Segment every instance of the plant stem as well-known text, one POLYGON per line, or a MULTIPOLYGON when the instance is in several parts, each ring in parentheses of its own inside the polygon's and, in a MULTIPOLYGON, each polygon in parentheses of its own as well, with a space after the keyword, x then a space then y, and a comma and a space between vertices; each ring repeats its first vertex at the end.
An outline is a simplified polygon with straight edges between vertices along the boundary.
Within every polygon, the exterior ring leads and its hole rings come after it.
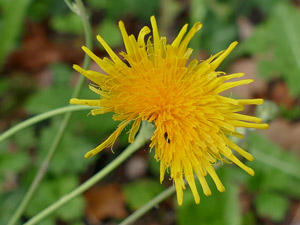
POLYGON ((295 167, 287 162, 271 155, 257 150, 252 151, 252 152, 256 160, 264 164, 265 165, 267 165, 277 169, 295 178, 300 180, 299 167, 295 167))
MULTIPOLYGON (((70 120, 72 112, 67 112, 64 116, 55 138, 41 166, 40 167, 38 172, 30 186, 22 201, 13 215, 11 219, 7 225, 15 225, 19 219, 22 215, 25 209, 29 203, 46 172, 47 172, 48 166, 56 150, 62 139, 63 135, 70 120)), ((83 4, 81 0, 75 0, 77 8, 81 18, 84 29, 86 46, 91 49, 92 48, 91 31, 90 25, 87 19, 87 15, 83 4)), ((84 83, 84 77, 80 76, 74 91, 72 97, 78 97, 84 83)), ((86 54, 85 56, 83 66, 84 70, 88 68, 90 63, 90 59, 86 54)))
POLYGON ((57 115, 63 114, 67 112, 72 112, 76 111, 93 109, 95 107, 84 106, 81 105, 77 106, 67 106, 48 111, 44 113, 42 113, 26 120, 22 122, 21 122, 7 130, 0 135, 0 142, 4 141, 5 140, 13 135, 18 132, 37 123, 47 119, 53 117, 57 115))
POLYGON ((120 223, 119 225, 128 225, 132 224, 138 219, 151 209, 172 195, 176 192, 176 190, 175 186, 171 186, 165 190, 158 195, 150 201, 140 208, 133 213, 120 223))
MULTIPOLYGON (((163 191, 158 195, 143 206, 134 212, 129 216, 122 221, 119 225, 128 225, 132 224, 141 217, 147 212, 154 207, 172 195, 176 192, 176 188, 174 185, 169 187, 163 191)), ((222 165, 219 163, 214 166, 215 171, 216 170, 222 165)), ((185 179, 185 184, 186 186, 187 182, 185 179)), ((196 179, 196 175, 194 175, 195 180, 196 179)))
MULTIPOLYGON (((85 44, 87 48, 92 49, 92 34, 91 27, 89 23, 87 14, 85 10, 85 8, 81 0, 75 0, 76 2, 77 7, 78 7, 84 31, 85 37, 85 44)), ((75 98, 79 96, 81 90, 85 80, 84 76, 80 76, 77 84, 73 93, 72 98, 75 98)), ((83 68, 87 70, 90 64, 90 58, 86 53, 85 55, 83 64, 83 68)))
POLYGON ((33 225, 39 223, 40 221, 71 200, 75 197, 81 194, 98 182, 123 162, 136 151, 141 147, 148 141, 152 134, 152 128, 149 128, 150 124, 143 123, 141 129, 134 142, 127 147, 119 156, 96 174, 91 178, 82 184, 74 190, 68 194, 64 196, 54 203, 29 220, 23 225, 33 225))

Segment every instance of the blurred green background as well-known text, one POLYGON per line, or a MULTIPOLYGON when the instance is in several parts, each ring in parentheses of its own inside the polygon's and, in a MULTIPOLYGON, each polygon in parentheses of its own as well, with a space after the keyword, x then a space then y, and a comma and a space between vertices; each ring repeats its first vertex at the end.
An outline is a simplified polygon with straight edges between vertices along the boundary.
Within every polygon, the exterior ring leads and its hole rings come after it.
MULTIPOLYGON (((247 164, 257 172, 253 178, 233 165, 226 165, 218 170, 227 190, 220 194, 211 183, 214 195, 207 197, 201 194, 201 204, 196 206, 189 190, 185 190, 183 206, 178 207, 174 198, 169 199, 140 219, 135 224, 152 225, 160 224, 165 225, 218 225, 287 224, 296 225, 300 224, 300 103, 300 1, 276 0, 150 0, 85 0, 92 25, 94 42, 96 34, 100 34, 116 52, 123 51, 122 39, 117 24, 119 20, 123 20, 129 32, 137 35, 142 26, 150 24, 149 18, 152 14, 156 16, 161 34, 172 40, 185 23, 192 24, 200 20, 204 27, 194 38, 190 46, 194 48, 194 56, 200 60, 226 48, 231 42, 238 40, 240 44, 220 68, 228 73, 245 72, 247 77, 256 79, 254 83, 246 87, 233 89, 230 95, 245 98, 263 97, 267 102, 260 107, 247 109, 245 113, 258 115, 270 124, 270 129, 263 132, 244 130, 247 138, 238 144, 254 155, 255 161, 247 164)), ((77 79, 79 75, 72 70, 72 64, 82 64, 84 54, 80 48, 84 42, 83 33, 80 18, 69 10, 63 0, 0 0, 0 128, 1 132, 21 121, 48 110, 67 105, 77 79)), ((160 186, 158 164, 153 158, 153 153, 149 154, 148 149, 144 148, 133 155, 128 161, 93 188, 60 209, 53 215, 41 223, 46 225, 115 224, 155 196, 172 183, 167 180, 160 186)), ((126 131, 114 145, 114 154, 107 150, 92 159, 84 159, 83 154, 103 141, 117 126, 109 114, 93 117, 86 111, 74 113, 68 130, 52 161, 48 172, 22 218, 23 222, 34 215, 93 175, 117 156, 127 145, 126 131)), ((56 133, 62 117, 57 116, 22 131, 0 144, 0 224, 6 224, 27 190, 56 133)), ((90 92, 87 83, 81 94, 82 98, 98 98, 90 92)), ((102 57, 107 55, 95 41, 94 53, 102 57)), ((90 68, 97 69, 93 62, 90 68)))

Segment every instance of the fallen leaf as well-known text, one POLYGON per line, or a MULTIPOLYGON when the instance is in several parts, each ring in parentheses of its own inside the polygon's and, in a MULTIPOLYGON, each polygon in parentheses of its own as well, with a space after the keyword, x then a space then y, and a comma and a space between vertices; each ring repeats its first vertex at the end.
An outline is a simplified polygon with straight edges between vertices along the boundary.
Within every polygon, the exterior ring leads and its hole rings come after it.
POLYGON ((264 133, 267 137, 275 143, 282 147, 286 149, 289 149, 295 151, 300 157, 300 122, 294 123, 290 123, 283 119, 279 118, 270 123, 269 125, 269 129, 261 131, 260 132, 264 133))
POLYGON ((111 218, 122 219, 126 217, 128 213, 125 208, 125 199, 122 192, 121 188, 118 184, 112 183, 113 184, 108 184, 104 186, 99 186, 92 188, 85 193, 84 196, 86 200, 86 214, 88 219, 91 224, 99 224, 99 222, 107 218, 111 218))
POLYGON ((258 74, 255 60, 250 58, 244 58, 246 59, 241 59, 234 62, 233 62, 231 66, 228 74, 239 73, 245 73, 245 76, 241 78, 235 80, 246 79, 252 79, 255 81, 254 82, 248 85, 242 85, 229 90, 229 91, 223 93, 230 94, 234 96, 238 96, 238 97, 247 99, 249 98, 253 98, 253 96, 259 96, 263 95, 263 94, 267 88, 267 83, 258 76, 258 74))
POLYGON ((6 68, 11 69, 19 69, 32 72, 37 71, 52 63, 57 62, 65 61, 70 62, 76 62, 81 60, 83 55, 84 55, 79 46, 75 51, 72 47, 72 42, 69 40, 62 40, 63 43, 61 43, 57 40, 52 40, 49 35, 45 27, 41 24, 37 24, 32 22, 27 22, 25 30, 27 30, 22 41, 22 47, 11 54, 9 58, 7 63, 6 68), (69 41, 67 46, 66 43, 67 41, 69 41))
POLYGON ((296 99, 291 96, 288 89, 287 85, 282 81, 279 80, 274 82, 269 91, 271 100, 278 104, 279 105, 283 105, 289 108, 292 108, 296 103, 296 99))

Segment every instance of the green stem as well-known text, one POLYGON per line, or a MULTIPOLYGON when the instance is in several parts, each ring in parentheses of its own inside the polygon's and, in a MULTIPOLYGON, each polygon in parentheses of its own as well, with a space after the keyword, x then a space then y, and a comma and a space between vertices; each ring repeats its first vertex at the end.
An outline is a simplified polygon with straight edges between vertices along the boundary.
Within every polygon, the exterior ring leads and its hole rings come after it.
POLYGON ((128 225, 132 224, 138 219, 151 209, 172 195, 176 192, 176 190, 175 186, 171 186, 165 190, 158 195, 150 201, 140 208, 133 213, 119 224, 120 225, 128 225))
MULTIPOLYGON (((134 212, 129 216, 122 221, 119 225, 128 225, 132 224, 141 217, 147 212, 160 203, 172 195, 176 192, 176 188, 174 185, 169 187, 158 195, 143 206, 134 212)), ((217 170, 221 165, 219 162, 218 164, 214 166, 214 169, 217 170)), ((185 184, 187 184, 187 182, 185 179, 185 184)), ((194 174, 194 176, 196 180, 196 176, 194 174)))
POLYGON ((152 132, 152 129, 150 129, 149 124, 144 123, 141 128, 141 129, 134 142, 127 147, 119 156, 96 174, 91 178, 82 184, 74 190, 68 194, 64 196, 54 203, 29 220, 23 225, 28 225, 39 224, 40 221, 71 200, 75 197, 81 194, 98 182, 123 162, 136 151, 143 146, 144 146, 151 136, 152 132))
POLYGON ((76 111, 93 109, 95 107, 84 106, 78 105, 80 106, 67 106, 59 108, 49 111, 40 114, 26 120, 12 127, 4 132, 0 135, 0 142, 4 141, 5 140, 13 135, 18 132, 37 123, 52 117, 68 112, 72 112, 76 111))
MULTIPOLYGON (((70 120, 72 113, 73 112, 69 112, 65 114, 51 147, 50 147, 45 159, 40 167, 38 172, 30 186, 28 191, 9 222, 8 225, 15 225, 19 219, 22 215, 25 209, 29 203, 46 172, 47 172, 48 166, 56 150, 62 139, 63 135, 70 120)), ((86 46, 91 49, 92 48, 91 31, 90 25, 87 19, 87 15, 83 4, 81 0, 75 0, 77 8, 81 18, 84 29, 85 35, 86 46)), ((80 76, 74 91, 72 97, 78 97, 84 83, 84 77, 80 76)), ((85 56, 83 66, 84 70, 88 68, 90 63, 90 59, 86 54, 85 56)))
POLYGON ((265 165, 267 165, 275 168, 295 178, 300 180, 300 178, 299 169, 290 164, 271 155, 270 154, 266 154, 260 151, 254 150, 252 152, 255 158, 255 160, 259 161, 265 165))
MULTIPOLYGON (((84 31, 85 37, 85 44, 87 48, 92 49, 92 34, 91 27, 88 21, 88 17, 83 4, 81 0, 75 0, 78 7, 84 31)), ((85 79, 85 77, 84 76, 80 76, 77 84, 73 93, 72 98, 74 98, 78 97, 83 86, 85 79)), ((90 64, 90 58, 86 53, 85 55, 83 64, 83 68, 87 70, 90 64)))

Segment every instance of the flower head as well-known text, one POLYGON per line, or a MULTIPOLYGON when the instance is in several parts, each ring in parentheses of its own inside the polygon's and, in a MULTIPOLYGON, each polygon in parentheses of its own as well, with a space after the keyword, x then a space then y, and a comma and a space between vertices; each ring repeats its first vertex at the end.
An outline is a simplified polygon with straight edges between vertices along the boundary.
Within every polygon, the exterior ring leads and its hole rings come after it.
POLYGON ((244 137, 236 131, 236 127, 242 127, 266 129, 268 125, 261 122, 260 118, 239 114, 247 104, 263 104, 263 99, 247 99, 239 100, 221 96, 221 92, 234 87, 251 83, 254 80, 248 79, 233 81, 228 80, 242 77, 244 73, 228 74, 215 70, 238 43, 234 42, 225 50, 220 52, 201 62, 195 59, 187 63, 193 50, 188 47, 189 42, 202 25, 196 22, 186 35, 188 24, 184 25, 176 38, 171 44, 167 44, 167 37, 160 37, 155 18, 151 16, 152 33, 145 43, 145 36, 151 32, 147 26, 143 27, 139 33, 137 39, 132 35, 128 35, 122 21, 118 22, 124 41, 126 52, 119 53, 127 63, 121 60, 99 35, 97 38, 109 55, 111 59, 106 58, 100 59, 86 47, 81 47, 103 70, 106 74, 88 70, 84 70, 75 64, 73 68, 96 84, 90 85, 90 89, 100 95, 100 99, 93 100, 71 99, 69 103, 101 107, 91 111, 92 115, 114 112, 113 120, 122 121, 114 133, 105 141, 97 147, 87 153, 85 157, 93 156, 107 147, 111 147, 124 128, 130 123, 132 124, 129 134, 129 142, 133 142, 142 121, 152 122, 155 126, 155 130, 151 140, 150 148, 155 150, 155 159, 160 162, 160 182, 164 179, 165 170, 169 169, 171 178, 176 186, 178 204, 181 205, 183 200, 183 189, 185 189, 184 177, 192 191, 196 204, 200 201, 194 178, 195 173, 200 182, 205 195, 210 195, 211 191, 205 178, 209 173, 220 192, 225 190, 212 165, 219 161, 231 161, 253 176, 255 171, 245 165, 235 156, 234 151, 250 161, 254 158, 230 140, 230 136, 244 137))

